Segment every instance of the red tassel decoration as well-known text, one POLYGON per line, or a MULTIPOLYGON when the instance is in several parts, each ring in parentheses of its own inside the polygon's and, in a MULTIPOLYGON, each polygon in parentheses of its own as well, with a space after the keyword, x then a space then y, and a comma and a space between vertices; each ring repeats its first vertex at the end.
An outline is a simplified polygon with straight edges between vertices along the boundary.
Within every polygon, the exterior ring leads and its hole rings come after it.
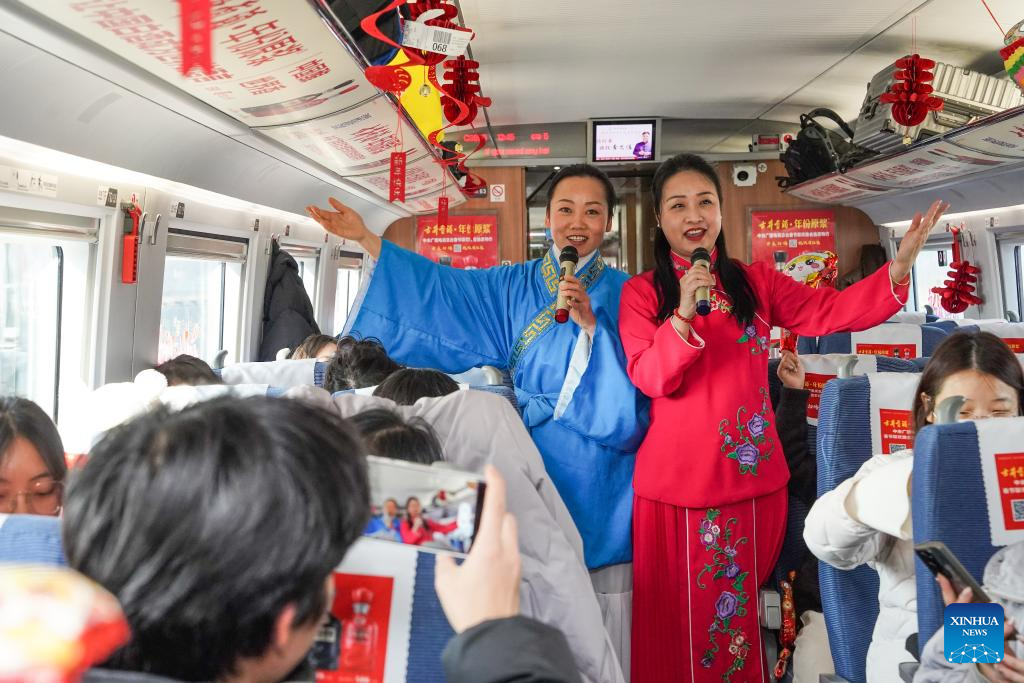
POLYGON ((962 227, 950 228, 953 235, 953 261, 943 287, 934 287, 931 291, 941 296, 941 307, 951 313, 962 313, 971 305, 981 305, 984 301, 974 293, 981 269, 967 260, 962 258, 960 238, 962 227))
POLYGON ((930 95, 934 90, 930 83, 935 79, 931 69, 935 68, 936 63, 917 54, 912 54, 897 60, 895 64, 898 70, 894 74, 895 83, 880 98, 881 103, 892 103, 892 116, 895 121, 903 126, 912 127, 922 123, 929 112, 941 110, 944 105, 943 99, 930 95))

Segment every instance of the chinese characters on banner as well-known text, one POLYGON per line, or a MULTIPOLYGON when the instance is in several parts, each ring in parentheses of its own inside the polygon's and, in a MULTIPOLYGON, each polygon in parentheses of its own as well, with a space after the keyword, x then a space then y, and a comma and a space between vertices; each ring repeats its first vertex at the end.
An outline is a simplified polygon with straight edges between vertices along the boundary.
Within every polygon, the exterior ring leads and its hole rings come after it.
POLYGON ((752 212, 752 261, 762 261, 776 265, 780 260, 784 267, 783 272, 801 282, 806 282, 807 278, 824 269, 824 258, 815 255, 827 252, 835 253, 835 215, 832 210, 824 209, 803 210, 757 211, 752 212))
POLYGON ((880 417, 882 450, 883 454, 893 454, 913 447, 913 435, 911 431, 911 411, 903 410, 879 409, 880 417))
POLYGON ((911 359, 917 357, 917 347, 913 344, 882 344, 874 343, 870 344, 856 343, 855 353, 859 355, 875 355, 906 359, 911 359))
POLYGON ((422 255, 438 263, 466 269, 486 268, 498 265, 497 215, 451 215, 445 224, 439 224, 438 216, 417 216, 417 252, 422 255))
POLYGON ((1024 453, 995 454, 997 476, 1005 529, 1013 531, 1024 530, 1024 453))

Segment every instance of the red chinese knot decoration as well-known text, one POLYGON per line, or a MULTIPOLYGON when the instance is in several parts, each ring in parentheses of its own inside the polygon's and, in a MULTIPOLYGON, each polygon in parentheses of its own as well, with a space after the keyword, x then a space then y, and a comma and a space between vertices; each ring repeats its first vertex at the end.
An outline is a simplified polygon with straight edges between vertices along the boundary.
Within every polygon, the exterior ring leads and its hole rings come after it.
POLYGON ((942 287, 935 287, 930 291, 941 296, 941 307, 951 313, 962 313, 971 305, 981 305, 984 301, 974 293, 981 269, 962 256, 960 236, 963 227, 949 228, 953 235, 953 258, 948 275, 942 287))
POLYGON ((921 124, 925 119, 930 111, 940 111, 944 105, 943 99, 932 95, 934 88, 929 84, 935 79, 932 70, 937 64, 932 60, 924 58, 917 54, 912 54, 897 60, 895 64, 897 68, 893 76, 895 81, 888 91, 880 97, 880 102, 892 104, 892 118, 901 125, 911 127, 921 124))

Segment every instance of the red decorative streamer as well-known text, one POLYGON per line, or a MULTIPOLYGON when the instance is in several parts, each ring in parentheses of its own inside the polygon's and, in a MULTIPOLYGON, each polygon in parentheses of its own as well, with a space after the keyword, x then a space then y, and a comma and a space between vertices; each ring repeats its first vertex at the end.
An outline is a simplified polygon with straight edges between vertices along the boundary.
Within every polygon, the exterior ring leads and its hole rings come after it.
POLYGON ((962 258, 960 235, 963 226, 948 228, 953 235, 953 260, 943 287, 934 287, 931 291, 941 296, 941 307, 951 313, 962 313, 971 305, 981 305, 984 301, 973 293, 981 271, 980 267, 971 264, 969 260, 962 258))
POLYGON ((188 75, 192 69, 198 66, 205 74, 209 75, 213 74, 212 45, 211 7, 210 0, 179 0, 179 5, 181 21, 181 63, 180 70, 183 75, 188 75))
POLYGON ((406 193, 406 155, 404 151, 402 152, 393 152, 390 157, 389 192, 389 202, 404 202, 406 193))
POLYGON ((898 70, 894 74, 895 81, 888 91, 880 97, 880 102, 892 104, 892 116, 895 121, 903 126, 912 127, 918 125, 924 121, 929 111, 937 111, 943 109, 944 103, 942 99, 931 95, 934 90, 930 83, 935 79, 931 69, 935 68, 936 63, 917 54, 912 54, 897 60, 895 64, 898 70))
POLYGON ((449 201, 447 196, 441 196, 438 201, 438 210, 437 214, 438 218, 438 225, 447 225, 449 218, 449 201))

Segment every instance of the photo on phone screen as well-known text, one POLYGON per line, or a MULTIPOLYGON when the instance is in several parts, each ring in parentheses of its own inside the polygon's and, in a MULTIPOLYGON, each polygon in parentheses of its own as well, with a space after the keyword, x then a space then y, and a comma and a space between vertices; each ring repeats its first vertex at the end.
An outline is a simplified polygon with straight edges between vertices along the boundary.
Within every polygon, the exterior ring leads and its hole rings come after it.
POLYGON ((372 516, 363 535, 376 539, 415 546, 423 550, 463 555, 469 552, 478 529, 486 486, 479 475, 441 467, 424 465, 368 455, 372 516))
POLYGON ((954 592, 958 595, 966 588, 972 588, 974 602, 990 602, 990 599, 971 574, 967 571, 948 547, 942 541, 931 541, 915 545, 915 551, 918 556, 934 575, 941 574, 947 578, 953 586, 954 592))

